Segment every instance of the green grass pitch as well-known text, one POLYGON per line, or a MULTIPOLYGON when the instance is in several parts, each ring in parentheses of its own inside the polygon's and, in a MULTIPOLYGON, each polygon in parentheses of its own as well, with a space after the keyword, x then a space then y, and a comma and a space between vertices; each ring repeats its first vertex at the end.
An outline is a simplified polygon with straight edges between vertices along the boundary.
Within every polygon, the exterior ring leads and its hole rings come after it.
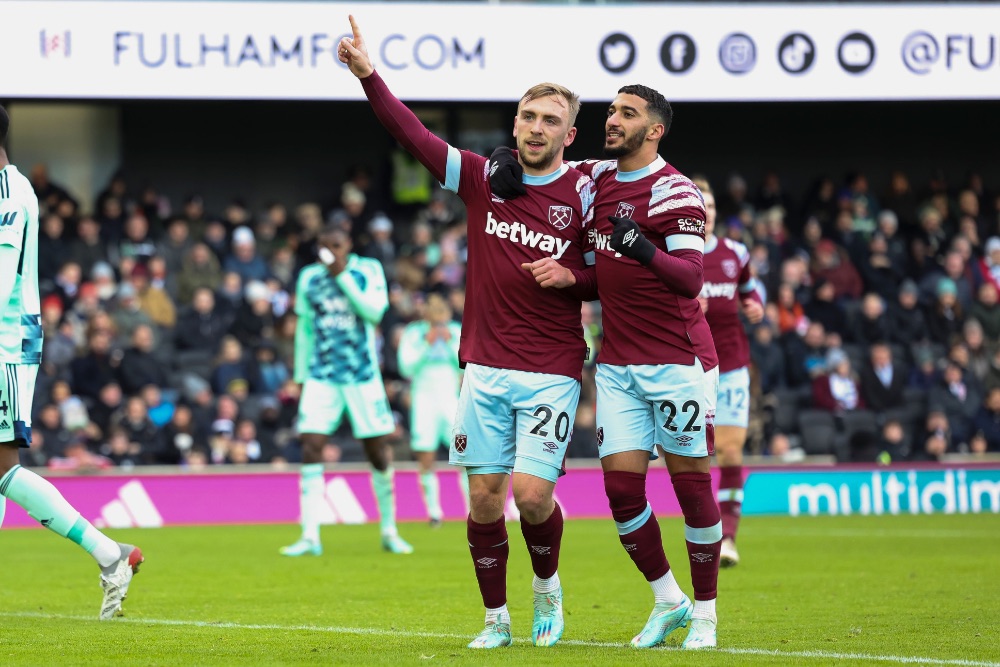
MULTIPOLYGON (((96 565, 74 545, 44 530, 0 530, 0 553, 4 559, 0 627, 0 665, 277 665, 281 664, 470 665, 951 665, 1000 667, 1000 515, 940 516, 744 518, 739 541, 743 563, 720 574, 719 650, 694 654, 677 649, 687 630, 674 632, 665 648, 637 652, 626 645, 643 624, 653 603, 650 589, 621 548, 611 521, 567 521, 559 571, 564 586, 567 630, 561 643, 547 650, 530 646, 531 603, 530 564, 517 523, 509 524, 511 551, 508 582, 515 646, 490 652, 473 652, 464 647, 482 626, 482 611, 462 523, 450 523, 435 531, 423 524, 404 524, 401 533, 417 547, 412 556, 394 556, 379 551, 376 525, 323 527, 325 556, 294 559, 279 556, 276 549, 298 537, 294 525, 113 531, 114 538, 142 546, 147 560, 132 585, 123 618, 103 623, 96 621, 101 596, 96 565)), ((691 593, 680 518, 662 520, 665 546, 683 589, 691 593)))

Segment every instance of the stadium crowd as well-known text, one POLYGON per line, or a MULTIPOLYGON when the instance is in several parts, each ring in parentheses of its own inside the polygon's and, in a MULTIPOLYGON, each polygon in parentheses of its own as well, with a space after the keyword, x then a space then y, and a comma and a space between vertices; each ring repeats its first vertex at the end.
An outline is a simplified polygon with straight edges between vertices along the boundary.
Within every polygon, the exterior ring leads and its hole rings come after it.
MULTIPOLYGON (((297 272, 315 258, 315 236, 325 221, 339 221, 351 230, 355 252, 381 260, 390 284, 390 308, 381 325, 380 353, 386 388, 399 425, 392 439, 399 458, 408 458, 408 385, 398 372, 395 348, 404 325, 421 316, 428 293, 442 293, 460 321, 464 297, 465 218, 462 203, 414 172, 380 186, 364 167, 354 168, 330 205, 273 203, 256 212, 235 198, 221 211, 207 211, 199 194, 177 203, 119 173, 96 198, 92 211, 80 210, 77 197, 49 179, 45 165, 36 165, 29 175, 41 205, 40 274, 45 347, 36 389, 32 447, 21 454, 25 465, 85 469, 152 464, 208 465, 257 462, 279 464, 301 460, 294 427, 298 388, 291 378, 296 314, 292 310, 297 272)), ((990 192, 976 173, 954 183, 938 172, 919 184, 902 172, 891 173, 886 191, 875 194, 862 171, 840 180, 821 176, 805 194, 786 191, 777 172, 751 175, 760 181, 755 188, 739 173, 714 184, 719 210, 717 232, 746 244, 767 303, 764 323, 748 329, 752 353, 752 410, 748 451, 790 461, 808 454, 834 454, 839 460, 886 461, 936 459, 947 453, 1000 451, 1000 193, 990 192)), ((599 303, 586 303, 581 314, 591 351, 569 456, 596 457, 593 373, 601 337, 599 303)), ((362 450, 344 425, 323 454, 326 461, 363 460, 362 450)))

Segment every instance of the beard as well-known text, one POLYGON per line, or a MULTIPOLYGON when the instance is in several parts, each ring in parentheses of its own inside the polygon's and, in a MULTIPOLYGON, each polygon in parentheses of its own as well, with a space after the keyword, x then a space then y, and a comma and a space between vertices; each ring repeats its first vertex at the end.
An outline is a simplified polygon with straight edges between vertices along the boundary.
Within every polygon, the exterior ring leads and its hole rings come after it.
POLYGON ((522 142, 519 141, 518 146, 519 155, 521 160, 525 165, 535 169, 542 169, 552 165, 554 163, 558 150, 558 146, 552 146, 543 153, 537 156, 533 156, 525 150, 527 143, 526 141, 522 142))
POLYGON ((616 146, 608 146, 606 141, 603 151, 605 156, 616 158, 630 154, 636 151, 642 146, 645 135, 645 129, 641 132, 636 132, 633 134, 626 133, 620 144, 616 146))

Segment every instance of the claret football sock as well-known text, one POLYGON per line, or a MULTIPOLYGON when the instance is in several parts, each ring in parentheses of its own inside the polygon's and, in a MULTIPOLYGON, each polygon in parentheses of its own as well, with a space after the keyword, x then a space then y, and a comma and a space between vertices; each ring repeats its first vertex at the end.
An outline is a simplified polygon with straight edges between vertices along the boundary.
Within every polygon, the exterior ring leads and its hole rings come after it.
POLYGON ((530 524, 522 517, 520 521, 522 531, 531 560, 534 573, 539 579, 548 579, 556 573, 558 566, 560 547, 563 530, 563 517, 560 505, 555 503, 554 510, 546 520, 539 524, 530 524))
POLYGON ((484 605, 488 609, 506 609, 507 596, 506 585, 507 564, 509 555, 509 545, 504 516, 494 522, 486 524, 476 523, 470 516, 467 521, 467 535, 471 554, 484 605))
POLYGON ((717 586, 722 535, 722 524, 718 505, 712 492, 711 474, 687 472, 672 475, 672 483, 685 520, 685 537, 691 565, 691 577, 696 600, 706 601, 715 599, 717 595, 717 586))
POLYGON ((720 479, 718 495, 718 503, 721 515, 723 537, 735 540, 741 515, 741 509, 743 497, 743 466, 726 466, 720 468, 720 479))
POLYGON ((655 581, 666 575, 669 570, 669 565, 663 549, 659 524, 645 496, 645 474, 620 471, 611 471, 604 474, 605 487, 613 517, 615 521, 621 543, 638 568, 649 582, 655 581))

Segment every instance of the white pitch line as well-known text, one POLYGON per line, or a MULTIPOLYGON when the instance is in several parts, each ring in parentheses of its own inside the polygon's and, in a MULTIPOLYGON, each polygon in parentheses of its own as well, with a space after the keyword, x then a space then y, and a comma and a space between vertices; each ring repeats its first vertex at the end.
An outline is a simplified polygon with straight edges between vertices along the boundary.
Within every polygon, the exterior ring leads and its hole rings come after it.
POLYGON ((923 539, 927 538, 954 539, 962 538, 985 539, 996 539, 998 533, 983 531, 938 530, 873 530, 869 531, 857 530, 773 530, 749 528, 745 524, 743 530, 744 534, 751 533, 756 536, 777 537, 794 537, 817 538, 827 537, 866 538, 914 538, 923 539))
MULTIPOLYGON (((119 618, 112 622, 121 623, 219 629, 296 631, 369 636, 424 638, 433 639, 453 639, 465 641, 470 637, 465 635, 419 631, 404 631, 376 628, 360 628, 329 626, 263 624, 245 624, 241 623, 139 618, 119 618)), ((907 664, 934 665, 953 667, 1000 667, 1000 663, 996 662, 961 659, 942 659, 921 657, 816 651, 787 651, 751 648, 724 648, 716 648, 714 652, 738 655, 751 655, 784 658, 801 658, 825 660, 850 660, 907 664)), ((95 617, 31 612, 0 612, 0 617, 85 621, 97 621, 95 617)), ((561 640, 562 645, 607 648, 631 648, 625 643, 602 642, 579 640, 561 640)), ((682 651, 674 646, 655 650, 682 651)), ((515 643, 529 643, 528 639, 515 639, 515 643)))

